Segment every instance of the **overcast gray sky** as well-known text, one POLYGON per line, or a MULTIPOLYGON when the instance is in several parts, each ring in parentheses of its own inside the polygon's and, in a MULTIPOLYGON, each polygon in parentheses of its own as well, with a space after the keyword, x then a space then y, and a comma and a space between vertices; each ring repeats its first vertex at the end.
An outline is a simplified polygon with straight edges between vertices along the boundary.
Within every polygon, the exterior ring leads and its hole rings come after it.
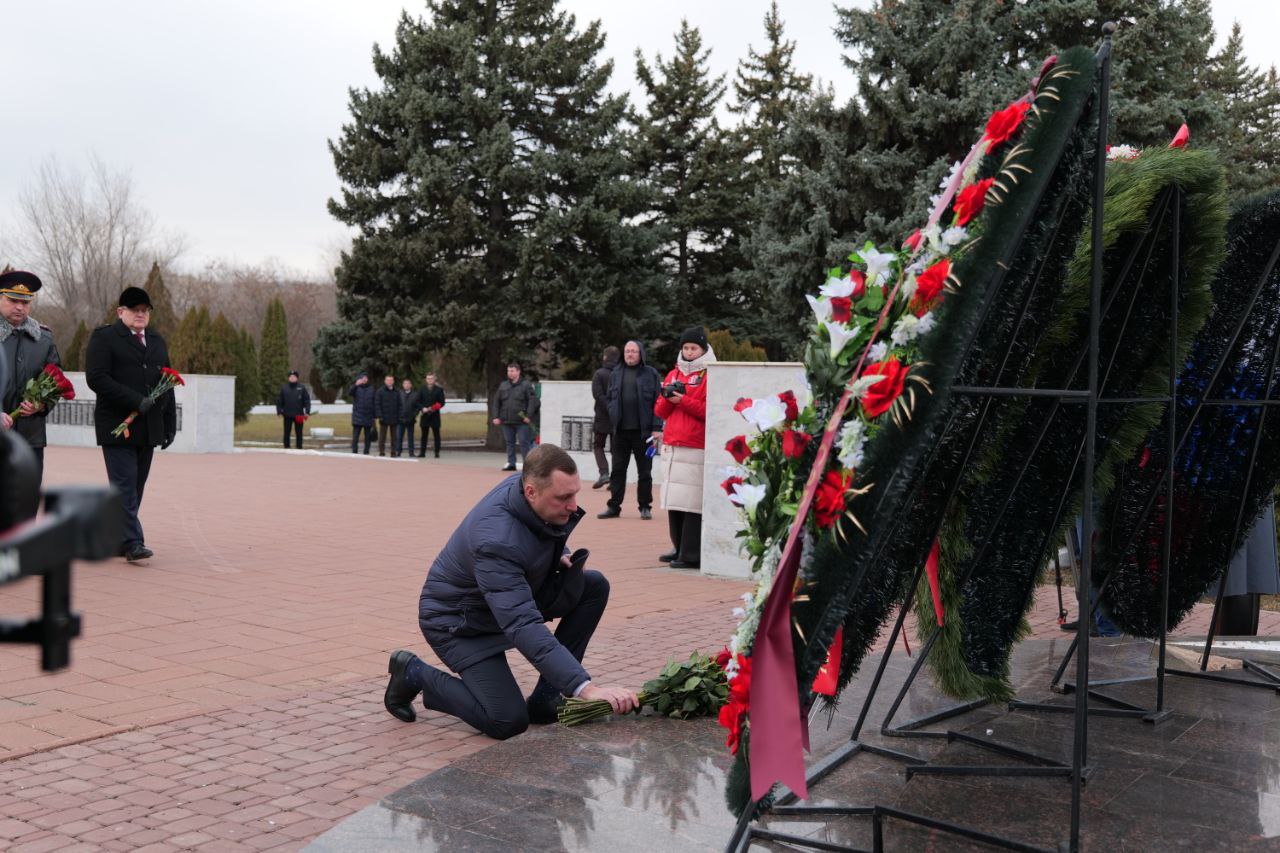
MULTIPOLYGON (((346 230, 327 215, 325 203, 338 187, 326 145, 347 118, 347 87, 377 85, 369 60, 373 43, 390 46, 401 7, 419 15, 426 5, 415 0, 131 0, 109 3, 93 0, 0 0, 4 33, 4 131, 0 138, 0 227, 9 227, 14 198, 44 157, 56 155, 63 165, 83 167, 90 152, 130 174, 142 199, 164 228, 184 234, 190 247, 182 262, 192 267, 215 258, 250 264, 273 260, 311 276, 324 276, 334 247, 345 239, 346 230)), ((682 15, 702 31, 714 71, 730 74, 749 44, 761 47, 768 0, 561 0, 582 22, 599 17, 607 34, 606 53, 615 58, 614 86, 621 91, 635 86, 633 50, 668 55, 682 15)), ((832 84, 842 97, 854 89, 831 31, 835 19, 831 4, 820 0, 778 0, 789 37, 797 42, 798 68, 832 84)), ((1246 54, 1255 66, 1280 65, 1280 17, 1273 0, 1212 0, 1220 43, 1235 19, 1243 23, 1246 54)))

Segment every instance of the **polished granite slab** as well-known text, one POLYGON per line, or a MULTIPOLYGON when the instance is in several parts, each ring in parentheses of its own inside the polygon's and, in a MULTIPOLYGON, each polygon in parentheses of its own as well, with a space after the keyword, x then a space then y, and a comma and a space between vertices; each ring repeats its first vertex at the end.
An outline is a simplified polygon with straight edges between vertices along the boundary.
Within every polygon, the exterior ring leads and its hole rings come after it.
MULTIPOLYGON (((569 729, 546 725, 458 761, 395 792, 318 837, 309 851, 652 851, 723 850, 735 822, 724 807, 723 784, 731 760, 723 745, 723 731, 711 720, 685 722, 634 716, 569 729)), ((1090 777, 1082 792, 1083 850, 1280 850, 1280 692, 1171 677, 1165 685, 1165 707, 1172 713, 1158 725, 1138 720, 1092 716, 1088 732, 1090 777)), ((939 818, 1050 850, 1068 838, 1071 788, 1065 778, 905 776, 902 762, 862 752, 812 789, 810 804, 887 806, 939 818)), ((928 729, 957 732, 1069 763, 1073 738, 1072 715, 986 706, 928 729)), ((863 733, 863 742, 891 747, 941 765, 1028 766, 972 744, 940 738, 895 737, 880 733, 880 723, 913 661, 902 654, 892 656, 863 733)), ((1024 642, 1013 656, 1014 682, 1021 698, 1067 705, 1072 699, 1048 691, 1049 679, 1068 643, 1055 639, 1024 642)), ((861 849, 872 848, 871 822, 863 817, 806 816, 762 818, 763 828, 861 849)), ((814 759, 848 741, 876 660, 872 659, 833 714, 815 714, 810 725, 814 759)), ((1092 680, 1153 672, 1153 646, 1140 641, 1096 641, 1092 648, 1092 680)), ((993 848, 892 819, 885 826, 884 843, 888 850, 989 850, 993 848)), ((895 724, 921 717, 950 705, 923 675, 901 705, 895 724)), ((1154 707, 1153 680, 1103 687, 1105 694, 1138 705, 1154 707)), ((750 850, 795 850, 776 842, 755 840, 750 850)))

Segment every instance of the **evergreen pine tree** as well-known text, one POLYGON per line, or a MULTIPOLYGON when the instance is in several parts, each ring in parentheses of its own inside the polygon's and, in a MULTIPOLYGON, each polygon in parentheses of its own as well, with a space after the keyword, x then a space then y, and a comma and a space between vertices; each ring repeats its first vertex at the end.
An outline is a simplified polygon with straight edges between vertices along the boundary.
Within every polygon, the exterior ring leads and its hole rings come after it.
POLYGON ((84 358, 84 351, 87 345, 89 330, 87 325, 82 319, 78 324, 72 339, 66 349, 61 355, 62 369, 69 371, 78 371, 83 370, 84 358))
POLYGON ((784 26, 774 0, 764 20, 768 49, 763 55, 749 47, 747 57, 739 62, 734 82, 735 102, 730 109, 744 117, 738 130, 749 173, 749 185, 758 186, 760 181, 775 181, 781 177, 787 155, 782 140, 791 113, 798 101, 812 93, 812 76, 797 73, 792 63, 795 41, 785 41, 783 35, 784 26))
POLYGON ((1209 86, 1223 99, 1226 118, 1224 132, 1216 141, 1233 196, 1238 199, 1251 194, 1280 186, 1280 95, 1274 67, 1266 74, 1246 63, 1240 26, 1237 21, 1223 49, 1213 59, 1208 76, 1209 86))
POLYGON ((290 368, 289 362, 288 329, 284 306, 281 300, 277 297, 272 299, 268 305, 262 328, 259 351, 259 397, 261 401, 273 401, 280 385, 287 377, 287 373, 290 368))
POLYGON ((143 287, 149 297, 152 304, 152 309, 149 327, 166 336, 172 334, 177 327, 178 321, 172 304, 172 300, 163 279, 158 263, 154 261, 143 287))
POLYGON ((197 345, 196 338, 196 325, 198 321, 198 311, 194 306, 186 312, 177 326, 174 332, 169 335, 166 341, 172 366, 181 373, 196 372, 191 366, 190 357, 197 345))
POLYGON ((236 375, 238 342, 237 330, 220 311, 209 326, 209 356, 203 372, 216 375, 236 375))
POLYGON ((234 406, 235 420, 240 423, 247 420, 250 410, 259 400, 260 379, 257 354, 253 336, 248 330, 241 328, 235 331, 235 366, 234 371, 236 378, 234 406))
MULTIPOLYGON (((645 111, 635 117, 634 169, 650 192, 648 217, 668 284, 684 315, 712 324, 733 327, 746 309, 731 283, 731 273, 742 265, 737 229, 749 192, 732 136, 721 128, 714 114, 725 92, 724 76, 711 77, 706 63, 711 51, 703 49, 700 31, 682 20, 671 59, 665 61, 659 53, 651 67, 639 50, 636 54, 636 74, 645 93, 645 111)), ((675 335, 674 324, 668 319, 666 333, 675 335)))
POLYGON ((619 340, 653 309, 654 276, 644 271, 650 249, 645 232, 627 223, 640 209, 641 191, 627 179, 628 166, 619 138, 626 100, 606 93, 612 65, 599 59, 604 39, 597 22, 579 30, 574 17, 556 9, 554 0, 501 3, 472 0, 430 0, 425 20, 402 15, 391 51, 374 48, 373 64, 382 85, 350 92, 351 120, 330 146, 342 187, 329 212, 359 232, 337 268, 339 321, 322 330, 312 349, 326 382, 345 389, 356 369, 376 365, 403 370, 425 351, 458 350, 484 368, 491 390, 503 379, 505 359, 549 346, 554 356, 584 360, 608 341, 619 340))

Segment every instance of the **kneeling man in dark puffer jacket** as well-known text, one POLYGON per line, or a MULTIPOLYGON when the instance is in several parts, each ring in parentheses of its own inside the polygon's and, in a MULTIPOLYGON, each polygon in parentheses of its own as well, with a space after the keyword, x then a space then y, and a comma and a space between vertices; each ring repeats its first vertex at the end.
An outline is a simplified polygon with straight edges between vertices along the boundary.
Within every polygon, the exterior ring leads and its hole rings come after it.
POLYGON ((571 555, 564 543, 584 513, 575 500, 581 485, 575 463, 561 448, 544 443, 528 453, 522 473, 507 478, 480 501, 459 526, 432 565, 420 596, 419 625, 430 647, 457 676, 449 675, 403 650, 392 653, 384 703, 389 712, 404 722, 414 722, 413 700, 421 691, 424 707, 458 717, 492 738, 505 739, 524 732, 530 723, 554 723, 561 696, 608 700, 616 713, 624 713, 639 705, 635 693, 624 688, 596 686, 580 662, 608 601, 609 584, 600 572, 584 569, 586 550, 571 555), (532 693, 526 700, 506 661, 505 652, 515 647, 541 674, 532 693), (554 618, 561 619, 553 635, 545 623, 554 618))

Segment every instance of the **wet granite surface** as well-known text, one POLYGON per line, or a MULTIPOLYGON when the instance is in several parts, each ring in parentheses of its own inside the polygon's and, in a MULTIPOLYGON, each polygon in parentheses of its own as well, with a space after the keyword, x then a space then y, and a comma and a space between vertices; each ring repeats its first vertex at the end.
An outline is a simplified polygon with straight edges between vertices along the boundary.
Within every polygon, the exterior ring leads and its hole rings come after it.
MULTIPOLYGON (((712 720, 682 722, 650 717, 627 717, 575 727, 544 726, 475 754, 404 787, 318 837, 307 849, 316 853, 344 851, 682 851, 725 849, 736 823, 724 807, 723 786, 731 758, 723 748, 723 733, 712 720)), ((1133 719, 1090 716, 1088 735, 1090 776, 1082 791, 1081 841, 1083 850, 1280 851, 1280 692, 1169 677, 1164 691, 1169 717, 1158 724, 1133 719)), ((862 751, 810 790, 809 805, 890 806, 1052 850, 1069 838, 1071 787, 1067 778, 914 775, 908 782, 900 762, 862 751)), ((1073 737, 1072 715, 986 706, 927 728, 935 732, 954 731, 1069 763, 1073 737)), ((960 740, 882 735, 879 725, 913 661, 900 654, 891 657, 861 740, 920 756, 934 765, 1029 766, 960 740)), ((1056 639, 1025 642, 1014 653, 1014 683, 1021 699, 1068 705, 1073 699, 1048 691, 1049 680, 1067 644, 1056 639)), ((871 821, 863 816, 765 817, 760 827, 861 849, 872 848, 871 821)), ((872 658, 833 714, 816 714, 810 723, 814 758, 848 741, 878 657, 872 658)), ((1142 641, 1101 641, 1092 646, 1093 680, 1154 672, 1153 648, 1142 641)), ((891 818, 884 825, 887 850, 988 850, 992 847, 891 818)), ((935 691, 926 673, 908 694, 894 721, 898 725, 952 705, 935 691)), ((1154 680, 1101 687, 1104 694, 1145 707, 1155 706, 1154 680)), ((794 847, 756 839, 751 850, 790 850, 794 847)))

